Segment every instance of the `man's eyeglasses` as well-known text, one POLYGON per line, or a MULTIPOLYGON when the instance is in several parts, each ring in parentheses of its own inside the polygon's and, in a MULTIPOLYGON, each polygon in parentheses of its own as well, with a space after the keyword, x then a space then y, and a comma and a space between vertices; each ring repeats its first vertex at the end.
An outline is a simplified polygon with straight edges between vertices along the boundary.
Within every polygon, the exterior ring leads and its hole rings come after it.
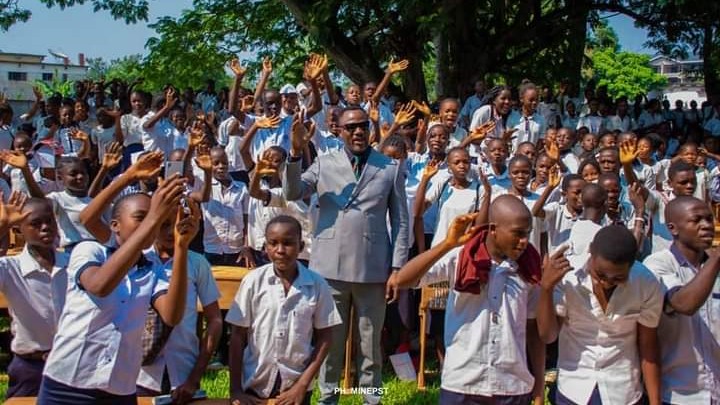
POLYGON ((345 130, 349 132, 353 132, 357 129, 359 128, 365 131, 369 130, 369 121, 365 121, 363 122, 347 124, 341 127, 345 130))

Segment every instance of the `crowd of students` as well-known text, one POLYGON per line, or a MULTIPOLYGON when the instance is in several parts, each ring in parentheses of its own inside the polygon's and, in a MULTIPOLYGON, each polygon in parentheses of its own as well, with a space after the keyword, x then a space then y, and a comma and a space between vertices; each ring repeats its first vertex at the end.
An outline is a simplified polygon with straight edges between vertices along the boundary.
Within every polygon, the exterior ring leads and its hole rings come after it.
POLYGON ((0 258, 0 290, 9 300, 13 334, 8 396, 37 396, 40 404, 135 404, 136 397, 171 393, 176 404, 191 400, 216 350, 230 367, 230 395, 232 403, 251 404, 273 397, 277 404, 306 404, 318 376, 322 403, 335 403, 348 327, 358 331, 357 385, 377 390, 365 396, 365 403, 381 402, 382 327, 408 341, 417 313, 417 295, 402 290, 448 282, 445 316, 435 313, 432 324, 441 368, 441 404, 541 404, 544 400, 546 346, 558 341, 547 362, 558 364, 556 404, 720 404, 720 251, 712 247, 714 232, 713 207, 720 199, 720 99, 698 108, 651 100, 612 99, 603 88, 588 87, 580 98, 566 82, 555 88, 524 81, 516 87, 479 82, 464 104, 455 98, 441 98, 434 104, 394 98, 387 90, 393 76, 407 68, 407 61, 390 61, 381 83, 352 84, 343 92, 332 84, 326 56, 311 54, 304 68, 304 82, 275 90, 267 88, 273 63, 265 58, 255 90, 242 86, 246 68, 232 60, 232 88, 217 91, 212 80, 199 94, 169 86, 155 98, 132 83, 77 82, 74 98, 39 93, 30 111, 17 115, 7 101, 0 99, 0 159, 2 163, 0 221, 4 252, 11 246, 21 253, 0 258), (211 265, 251 266, 224 320, 211 265), (197 337, 198 301, 202 308, 204 332, 197 337), (351 302, 358 319, 350 320, 351 302))

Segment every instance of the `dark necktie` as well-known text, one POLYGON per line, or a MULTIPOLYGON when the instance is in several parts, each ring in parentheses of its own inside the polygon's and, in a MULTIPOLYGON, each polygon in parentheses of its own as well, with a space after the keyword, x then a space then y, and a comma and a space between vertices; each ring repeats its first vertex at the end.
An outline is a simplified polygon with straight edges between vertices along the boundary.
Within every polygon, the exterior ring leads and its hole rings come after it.
POLYGON ((352 166, 353 170, 356 180, 359 180, 361 173, 362 169, 361 164, 361 160, 360 156, 356 155, 353 155, 351 159, 352 166))

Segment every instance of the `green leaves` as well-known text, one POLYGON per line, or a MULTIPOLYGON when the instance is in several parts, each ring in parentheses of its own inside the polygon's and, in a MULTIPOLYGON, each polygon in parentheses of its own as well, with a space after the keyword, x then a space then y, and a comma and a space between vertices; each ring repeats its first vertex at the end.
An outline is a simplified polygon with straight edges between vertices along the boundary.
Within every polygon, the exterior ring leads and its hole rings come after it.
POLYGON ((650 56, 628 52, 616 52, 612 47, 603 49, 594 50, 592 57, 593 69, 599 86, 607 86, 609 95, 614 98, 625 96, 631 98, 640 93, 646 94, 651 90, 661 88, 667 84, 667 79, 655 71, 649 64, 650 56))

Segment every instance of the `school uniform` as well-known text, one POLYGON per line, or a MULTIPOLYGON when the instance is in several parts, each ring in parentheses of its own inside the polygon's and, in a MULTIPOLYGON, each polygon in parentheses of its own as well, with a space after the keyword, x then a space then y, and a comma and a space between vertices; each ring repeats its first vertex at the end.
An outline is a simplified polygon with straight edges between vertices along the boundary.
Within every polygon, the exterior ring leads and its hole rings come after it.
MULTIPOLYGON (((189 251, 187 259, 188 285, 184 314, 181 322, 174 327, 165 345, 152 364, 142 367, 136 385, 152 391, 161 392, 163 374, 167 372, 171 388, 174 389, 185 382, 196 364, 200 351, 200 342, 197 335, 197 326, 198 316, 197 303, 204 307, 218 301, 220 295, 208 261, 199 253, 189 251)), ((173 259, 163 262, 154 247, 144 251, 145 257, 164 272, 164 277, 169 280, 172 276, 173 259)))
POLYGON ((82 197, 77 197, 70 194, 66 191, 52 192, 46 195, 47 200, 52 201, 53 209, 58 226, 58 231, 60 238, 60 247, 69 248, 83 240, 94 240, 94 237, 82 224, 79 217, 81 212, 90 202, 92 198, 88 196, 82 197))
POLYGON ((637 120, 637 129, 645 129, 659 124, 665 121, 665 119, 662 113, 651 113, 647 111, 643 111, 640 115, 637 120))
POLYGON ((604 128, 605 118, 599 115, 586 115, 579 118, 576 129, 579 129, 583 127, 587 128, 591 134, 599 134, 604 128))
POLYGON ((561 153, 560 159, 567 169, 565 173, 577 173, 580 165, 580 161, 570 149, 561 153))
POLYGON ((254 162, 255 162, 262 157, 263 152, 271 146, 278 146, 289 152, 290 147, 290 140, 291 128, 294 116, 290 115, 288 117, 282 118, 278 127, 276 128, 262 128, 257 130, 250 146, 250 154, 254 162))
POLYGON ((472 131, 479 126, 489 121, 494 121, 496 125, 493 134, 488 134, 488 138, 501 138, 506 128, 503 118, 496 113, 495 109, 492 105, 488 104, 477 109, 472 115, 471 123, 469 127, 469 131, 472 131))
POLYGON ((143 142, 143 138, 145 131, 142 126, 144 117, 139 117, 133 114, 126 114, 121 117, 120 123, 123 134, 123 144, 124 148, 123 153, 123 160, 122 164, 124 169, 128 167, 132 164, 131 159, 131 155, 144 150, 143 142))
POLYGON ((472 181, 465 189, 457 188, 449 183, 453 180, 449 178, 443 182, 435 182, 429 190, 428 188, 424 199, 432 205, 437 205, 438 213, 434 234, 431 246, 435 246, 443 241, 452 222, 457 216, 464 215, 476 211, 479 207, 482 198, 484 194, 484 189, 477 179, 472 181))
POLYGON ((566 113, 563 117, 562 122, 562 127, 569 128, 570 128, 574 130, 578 127, 579 120, 580 122, 580 118, 578 115, 572 116, 566 113))
POLYGON ((245 133, 252 125, 254 121, 254 117, 245 113, 244 122, 239 122, 239 120, 233 116, 221 122, 218 128, 218 141, 220 145, 224 147, 228 158, 228 170, 235 180, 240 180, 241 174, 239 173, 244 173, 245 178, 247 177, 246 168, 240 152, 240 147, 245 133), (238 126, 238 133, 230 133, 230 127, 236 123, 238 126))
POLYGON ((594 222, 594 221, 586 219, 577 219, 572 226, 567 240, 571 245, 567 255, 584 255, 589 254, 590 245, 598 231, 602 229, 602 225, 594 222))
POLYGON ((659 323, 663 300, 662 288, 651 272, 639 262, 633 264, 627 281, 616 286, 604 311, 593 291, 593 283, 587 265, 588 255, 573 258, 574 270, 566 274, 554 290, 555 313, 564 319, 559 332, 558 383, 558 404, 566 405, 571 404, 635 404, 640 400, 643 392, 640 375, 641 371, 637 337, 638 324, 648 328, 656 328, 659 323))
MULTIPOLYGON (((277 395, 278 391, 285 391, 294 384, 308 366, 313 349, 312 341, 314 329, 323 329, 342 324, 342 320, 337 310, 329 287, 324 278, 298 262, 297 275, 286 294, 281 280, 275 273, 272 262, 256 269, 244 278, 226 317, 227 322, 239 327, 248 328, 247 345, 243 352, 242 386, 245 391, 262 398, 266 398, 277 395)), ((312 384, 308 389, 308 396, 312 390, 312 384)))
POLYGON ((473 94, 466 99, 461 109, 459 114, 460 118, 460 122, 464 125, 470 122, 471 118, 478 109, 481 108, 484 95, 473 94))
MULTIPOLYGON (((151 127, 146 129, 143 126, 142 137, 142 142, 144 151, 149 152, 159 151, 168 156, 172 149, 173 143, 173 131, 174 127, 167 117, 163 117, 151 127)), ((149 121, 158 113, 156 112, 148 112, 141 120, 141 126, 146 124, 149 121)))
POLYGON ((533 144, 537 144, 538 140, 544 138, 547 127, 547 124, 544 119, 539 113, 535 112, 530 116, 524 116, 520 111, 512 111, 508 119, 506 128, 510 129, 514 128, 518 130, 513 135, 511 139, 512 145, 512 152, 516 151, 519 144, 525 142, 532 142, 533 144))
POLYGON ((209 201, 202 204, 204 225, 203 232, 203 243, 205 251, 208 255, 237 255, 244 245, 243 231, 246 225, 243 216, 248 214, 249 196, 245 183, 233 180, 228 187, 224 187, 219 181, 213 179, 211 189, 211 196, 209 201))
POLYGON ((618 115, 614 115, 606 118, 605 121, 605 129, 612 131, 619 131, 622 133, 631 131, 636 128, 636 124, 634 120, 628 114, 622 117, 618 115))
POLYGON ((651 215, 651 226, 652 228, 651 243, 652 254, 669 248, 673 239, 672 235, 666 225, 665 214, 665 208, 667 204, 675 198, 675 194, 671 190, 666 192, 660 192, 651 190, 647 198, 646 206, 651 215))
POLYGON ((108 128, 104 128, 99 125, 92 129, 89 133, 91 140, 93 144, 97 145, 98 153, 98 161, 102 163, 105 153, 106 148, 115 140, 115 130, 114 125, 108 128))
POLYGON ((73 250, 67 267, 68 283, 66 301, 53 342, 53 349, 48 356, 38 404, 134 404, 137 378, 141 367, 142 355, 141 343, 147 311, 156 298, 167 292, 168 284, 163 270, 142 256, 129 270, 115 289, 106 297, 98 297, 87 292, 83 287, 80 280, 82 272, 89 268, 105 264, 115 250, 92 241, 80 242, 73 250))
MULTIPOLYGON (((431 158, 428 152, 423 154, 411 153, 405 161, 407 177, 406 178, 406 193, 408 204, 408 212, 412 214, 414 206, 414 202, 417 197, 416 193, 420 182, 421 182, 424 170, 431 158)), ((438 204, 431 204, 423 215, 423 225, 424 233, 429 235, 434 233, 436 228, 438 212, 438 204)), ((444 160, 440 163, 438 172, 428 182, 426 188, 426 193, 437 183, 444 183, 450 179, 451 175, 448 169, 446 161, 444 160)), ((415 219, 413 215, 409 215, 409 229, 413 229, 415 219)), ((414 243, 414 232, 409 232, 409 244, 411 247, 414 243)))
MULTIPOLYGON (((526 281, 519 275, 517 263, 510 259, 499 263, 492 260, 487 283, 477 294, 450 289, 446 309, 444 339, 446 343, 446 355, 442 370, 440 403, 465 403, 482 398, 492 397, 493 403, 510 404, 526 404, 530 402, 534 379, 528 368, 528 361, 526 353, 526 336, 527 320, 534 319, 539 295, 538 287, 526 281)), ((452 286, 456 284, 463 246, 449 252, 434 264, 420 282, 419 287, 446 281, 452 286)))
POLYGON ((569 240, 571 230, 576 222, 578 218, 569 211, 565 203, 554 202, 546 204, 543 208, 545 216, 544 221, 544 229, 547 234, 548 248, 548 252, 552 252, 561 245, 569 240))
POLYGON ((720 279, 716 279, 711 293, 697 312, 690 316, 676 313, 669 304, 669 297, 694 279, 700 269, 693 267, 673 243, 670 248, 659 251, 645 259, 644 263, 661 282, 666 291, 665 306, 659 325, 658 335, 670 339, 659 339, 661 355, 661 375, 662 399, 664 403, 682 405, 703 405, 720 403, 720 320, 720 279))
POLYGON ((55 252, 55 262, 51 271, 44 269, 33 256, 26 245, 19 255, 0 258, 0 290, 8 301, 13 338, 11 344, 13 358, 7 370, 9 379, 7 397, 37 396, 39 389, 45 363, 44 358, 51 348, 58 321, 64 305, 67 286, 66 268, 68 263, 68 254, 61 252, 55 252))
POLYGON ((12 149, 13 141, 14 141, 13 128, 6 124, 2 124, 4 125, 0 125, 0 150, 8 150, 12 149))
POLYGON ((316 130, 311 140, 316 151, 318 155, 328 154, 332 151, 338 151, 344 149, 344 141, 338 136, 336 136, 328 131, 316 130))
POLYGON ((71 135, 71 130, 77 128, 75 125, 71 127, 59 128, 56 133, 55 138, 56 142, 61 146, 63 151, 62 156, 67 157, 77 157, 83 145, 83 142, 79 140, 73 139, 71 135))

